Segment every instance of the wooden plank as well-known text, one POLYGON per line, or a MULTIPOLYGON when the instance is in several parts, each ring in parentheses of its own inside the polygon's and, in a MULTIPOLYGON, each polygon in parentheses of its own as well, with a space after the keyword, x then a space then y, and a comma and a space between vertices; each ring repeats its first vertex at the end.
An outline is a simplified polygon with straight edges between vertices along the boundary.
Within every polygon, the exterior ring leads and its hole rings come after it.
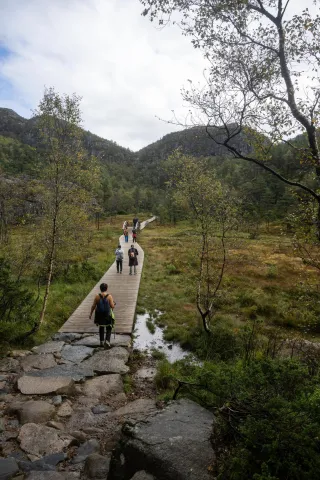
MULTIPOLYGON (((118 239, 124 251, 123 271, 121 275, 116 272, 116 262, 113 263, 109 269, 96 284, 83 301, 60 329, 59 332, 90 333, 97 333, 97 328, 93 323, 93 319, 89 320, 89 314, 93 300, 96 294, 100 292, 100 283, 107 283, 109 287, 107 292, 111 293, 116 303, 115 311, 116 323, 115 333, 120 333, 131 334, 132 332, 135 313, 144 259, 144 252, 137 242, 135 245, 138 251, 138 263, 136 275, 129 275, 128 256, 128 250, 132 243, 131 238, 127 244, 123 235, 118 239)), ((150 219, 141 223, 140 228, 141 230, 147 226, 150 222, 154 221, 156 217, 150 219)))

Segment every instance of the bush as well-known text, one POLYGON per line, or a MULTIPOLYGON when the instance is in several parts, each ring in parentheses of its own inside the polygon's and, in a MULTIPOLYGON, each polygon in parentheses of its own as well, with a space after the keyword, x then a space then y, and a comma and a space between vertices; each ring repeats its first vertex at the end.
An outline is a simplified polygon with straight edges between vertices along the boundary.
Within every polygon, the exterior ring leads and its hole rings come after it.
POLYGON ((3 258, 0 258, 0 334, 1 342, 6 343, 11 343, 21 338, 32 328, 35 323, 34 302, 34 296, 29 290, 25 288, 21 282, 12 276, 9 262, 3 258))

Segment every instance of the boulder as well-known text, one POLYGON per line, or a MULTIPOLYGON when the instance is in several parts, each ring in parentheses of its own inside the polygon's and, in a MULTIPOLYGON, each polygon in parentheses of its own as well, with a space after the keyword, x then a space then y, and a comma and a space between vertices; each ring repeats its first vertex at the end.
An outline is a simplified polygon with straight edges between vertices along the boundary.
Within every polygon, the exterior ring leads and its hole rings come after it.
POLYGON ((21 393, 28 395, 43 395, 53 393, 59 394, 72 395, 75 390, 74 386, 74 382, 71 377, 57 376, 49 377, 45 377, 41 378, 33 376, 25 376, 20 377, 18 381, 18 387, 21 393))
POLYGON ((135 475, 129 480, 156 480, 155 477, 149 474, 143 470, 141 471, 135 473, 135 475))
POLYGON ((52 338, 53 341, 62 341, 68 343, 81 339, 82 335, 83 334, 75 333, 65 333, 59 332, 55 334, 54 334, 52 338))
POLYGON ((110 464, 110 456, 103 456, 97 453, 93 453, 86 458, 84 472, 88 478, 93 479, 106 479, 109 472, 110 464))
POLYGON ((111 460, 110 477, 128 480, 138 471, 144 469, 159 480, 212 480, 212 476, 208 470, 215 462, 215 455, 211 445, 210 439, 215 418, 213 414, 196 403, 185 399, 170 403, 165 409, 134 424, 128 423, 123 426, 123 437, 111 460))
POLYGON ((62 349, 64 345, 64 341, 50 341, 46 343, 35 347, 33 347, 32 351, 38 354, 47 354, 52 353, 61 352, 62 349))
POLYGON ((40 370, 50 368, 56 366, 56 362, 54 357, 53 354, 44 354, 40 355, 37 354, 33 355, 29 355, 25 357, 21 360, 21 364, 23 371, 27 372, 35 369, 40 370))
POLYGON ((121 375, 117 374, 111 374, 97 377, 86 381, 83 390, 83 394, 87 396, 96 398, 101 399, 108 395, 114 395, 123 392, 123 384, 122 380, 121 375))
POLYGON ((42 400, 36 401, 31 400, 21 404, 17 407, 16 412, 18 416, 20 423, 23 425, 27 423, 45 423, 53 417, 55 413, 55 407, 47 402, 42 400))
POLYGON ((10 480, 19 470, 18 464, 14 458, 8 457, 10 458, 0 458, 0 480, 10 480))
POLYGON ((60 453, 65 448, 74 443, 75 439, 71 436, 61 431, 43 425, 39 425, 32 423, 22 425, 18 438, 21 448, 26 452, 39 458, 43 456, 56 453, 60 453))
POLYGON ((61 355, 62 359, 72 362, 77 364, 81 362, 92 355, 94 351, 94 349, 86 346, 80 345, 72 346, 74 345, 65 345, 61 351, 61 355))
POLYGON ((95 372, 99 374, 125 374, 129 371, 129 367, 124 364, 128 361, 129 354, 125 348, 119 347, 115 347, 108 351, 100 351, 96 353, 89 359, 84 361, 83 365, 90 368, 95 372))
POLYGON ((59 365, 55 367, 37 371, 33 371, 32 373, 26 373, 26 375, 31 375, 34 377, 53 377, 57 376, 61 377, 63 376, 70 377, 76 382, 85 380, 85 378, 94 376, 94 370, 88 366, 84 366, 84 364, 77 365, 73 364, 68 364, 66 365, 59 365))
POLYGON ((87 441, 80 446, 77 451, 77 455, 73 458, 72 463, 77 464, 82 462, 85 461, 88 456, 94 453, 96 453, 100 451, 100 443, 94 438, 87 441))
POLYGON ((11 372, 16 373, 20 371, 20 365, 19 361, 13 358, 7 357, 6 357, 0 360, 0 372, 11 372))

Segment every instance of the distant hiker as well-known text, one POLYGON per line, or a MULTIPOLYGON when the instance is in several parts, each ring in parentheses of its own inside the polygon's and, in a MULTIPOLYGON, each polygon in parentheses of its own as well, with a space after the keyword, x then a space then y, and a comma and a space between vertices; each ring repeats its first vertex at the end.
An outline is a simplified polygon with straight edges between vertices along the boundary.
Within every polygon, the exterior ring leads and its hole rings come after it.
POLYGON ((125 242, 128 242, 128 228, 126 227, 123 232, 125 240, 125 242))
POLYGON ((117 273, 118 273, 122 274, 123 260, 124 253, 122 249, 120 244, 119 244, 117 249, 115 250, 116 260, 117 273))
POLYGON ((133 224, 132 225, 135 230, 136 228, 136 226, 138 222, 138 218, 136 216, 133 220, 133 224))
POLYGON ((128 226, 128 222, 126 221, 124 221, 122 229, 125 230, 128 226))
POLYGON ((113 309, 116 304, 113 300, 112 295, 106 293, 109 286, 105 283, 102 283, 100 286, 101 293, 96 295, 90 312, 89 319, 91 319, 93 312, 95 312, 94 323, 99 326, 100 346, 104 346, 104 348, 110 348, 110 343, 111 333, 114 322, 113 309), (104 337, 104 331, 105 333, 105 340, 104 337))
POLYGON ((131 247, 128 251, 129 263, 130 270, 129 274, 132 275, 132 267, 134 267, 134 273, 136 276, 136 267, 138 264, 137 255, 138 257, 138 250, 133 246, 135 245, 131 245, 131 247))
POLYGON ((133 228, 132 231, 132 241, 135 242, 137 241, 137 232, 135 228, 133 228))

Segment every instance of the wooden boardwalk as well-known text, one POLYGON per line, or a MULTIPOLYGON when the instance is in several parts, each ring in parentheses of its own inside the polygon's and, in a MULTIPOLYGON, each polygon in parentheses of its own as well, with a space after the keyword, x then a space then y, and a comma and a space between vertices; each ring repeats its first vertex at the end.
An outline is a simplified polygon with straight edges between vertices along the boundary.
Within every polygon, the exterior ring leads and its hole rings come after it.
MULTIPOLYGON (((99 287, 101 283, 107 283, 109 287, 107 292, 111 293, 116 303, 115 311, 116 324, 115 329, 116 333, 131 334, 133 327, 135 313, 144 258, 144 252, 137 242, 135 245, 138 251, 138 258, 137 275, 129 275, 128 256, 128 250, 132 243, 132 238, 129 234, 129 242, 125 243, 123 234, 119 240, 124 251, 123 274, 118 274, 116 270, 116 263, 114 262, 109 269, 97 283, 88 295, 60 329, 59 332, 88 333, 97 333, 97 327, 93 322, 93 318, 89 320, 90 309, 96 294, 100 292, 99 287)), ((155 220, 156 216, 140 224, 140 230, 144 228, 149 223, 155 220)), ((115 245, 114 250, 116 249, 117 245, 115 245)))

